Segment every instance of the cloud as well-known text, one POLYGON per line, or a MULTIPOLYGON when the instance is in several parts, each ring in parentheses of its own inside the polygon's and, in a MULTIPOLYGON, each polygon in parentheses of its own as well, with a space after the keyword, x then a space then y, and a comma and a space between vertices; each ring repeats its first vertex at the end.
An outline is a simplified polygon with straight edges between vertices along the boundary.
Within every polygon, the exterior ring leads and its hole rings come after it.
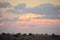
POLYGON ((0 17, 2 17, 2 13, 0 11, 0 17))
POLYGON ((4 17, 9 19, 13 19, 18 16, 14 14, 5 14, 4 17))
POLYGON ((31 24, 35 25, 46 24, 60 24, 60 20, 56 19, 38 19, 40 20, 36 19, 33 19, 29 21, 18 21, 15 23, 20 24, 27 24, 27 25, 31 24))
POLYGON ((9 10, 6 12, 15 14, 19 14, 21 13, 17 10, 11 9, 13 10, 9 10))
POLYGON ((28 13, 26 12, 31 13, 35 13, 40 14, 53 15, 59 15, 60 14, 59 10, 60 12, 60 5, 55 5, 47 3, 46 4, 42 4, 38 6, 31 8, 26 8, 25 4, 23 3, 21 4, 17 4, 19 5, 15 6, 15 8, 23 10, 23 12, 28 13))
POLYGON ((38 17, 42 17, 46 15, 38 14, 28 13, 26 14, 21 14, 19 17, 19 19, 26 20, 30 20, 38 17))
MULTIPOLYGON (((60 17, 57 15, 60 15, 60 11, 59 13, 60 9, 60 5, 55 5, 47 3, 48 4, 42 4, 33 8, 28 8, 22 9, 25 11, 23 12, 30 13, 38 14, 42 14, 47 15, 42 17, 40 19, 42 18, 51 19, 60 19, 60 17)), ((38 16, 38 18, 39 18, 39 17, 38 16)))
POLYGON ((6 24, 4 22, 0 22, 0 27, 4 26, 6 24))
POLYGON ((0 8, 2 8, 11 7, 12 5, 10 3, 6 2, 2 3, 4 2, 0 2, 0 8))
POLYGON ((49 19, 60 19, 60 16, 57 15, 60 15, 60 11, 59 13, 60 9, 60 5, 55 5, 47 3, 46 4, 42 4, 38 6, 31 8, 26 8, 26 6, 23 2, 22 4, 19 4, 14 7, 16 9, 6 11, 9 13, 21 14, 21 16, 24 16, 22 14, 33 13, 34 14, 38 14, 35 16, 42 14, 42 15, 46 15, 47 16, 40 17, 36 17, 36 19, 46 19, 44 18, 49 19))
POLYGON ((23 3, 21 4, 19 4, 13 8, 20 9, 24 9, 26 5, 23 3))
POLYGON ((23 3, 21 4, 19 4, 14 7, 16 9, 7 10, 8 13, 10 13, 18 14, 27 13, 22 10, 23 9, 25 8, 25 4, 23 3), (18 11, 18 9, 19 9, 19 10, 18 11))
POLYGON ((27 12, 27 10, 29 10, 29 12, 36 13, 37 14, 41 14, 52 15, 59 15, 60 13, 59 14, 60 9, 60 6, 56 6, 52 4, 46 3, 48 4, 42 4, 33 8, 29 9, 25 10, 23 10, 27 12))
POLYGON ((60 16, 58 15, 46 15, 46 16, 34 18, 37 19, 60 19, 60 16))

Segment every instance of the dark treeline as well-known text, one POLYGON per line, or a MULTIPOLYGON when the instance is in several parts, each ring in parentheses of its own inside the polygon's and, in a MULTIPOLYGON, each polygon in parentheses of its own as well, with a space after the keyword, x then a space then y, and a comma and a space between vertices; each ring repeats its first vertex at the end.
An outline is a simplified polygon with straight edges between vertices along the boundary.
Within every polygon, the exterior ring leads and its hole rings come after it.
POLYGON ((1 35, 0 33, 0 40, 60 40, 60 35, 57 35, 53 33, 50 35, 46 34, 48 33, 44 34, 31 34, 33 33, 25 34, 27 33, 23 34, 19 33, 15 34, 6 33, 2 33, 1 35))

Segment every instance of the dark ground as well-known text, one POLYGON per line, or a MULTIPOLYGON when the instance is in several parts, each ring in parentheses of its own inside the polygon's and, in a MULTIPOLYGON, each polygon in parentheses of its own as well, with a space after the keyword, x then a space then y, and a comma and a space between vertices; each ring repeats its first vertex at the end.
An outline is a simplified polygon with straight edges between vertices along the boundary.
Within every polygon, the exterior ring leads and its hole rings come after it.
POLYGON ((57 34, 52 33, 52 35, 48 35, 47 33, 45 34, 33 34, 31 33, 27 34, 23 34, 19 33, 15 34, 6 33, 2 33, 1 35, 0 33, 0 40, 60 40, 60 35, 55 35, 57 34))

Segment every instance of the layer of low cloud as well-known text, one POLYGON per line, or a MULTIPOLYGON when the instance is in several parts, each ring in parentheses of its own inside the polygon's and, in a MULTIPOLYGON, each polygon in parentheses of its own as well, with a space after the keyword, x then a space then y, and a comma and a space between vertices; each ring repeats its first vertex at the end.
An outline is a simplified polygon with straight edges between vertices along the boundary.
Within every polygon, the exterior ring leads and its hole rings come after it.
MULTIPOLYGON (((5 32, 9 33, 7 32, 12 33, 19 33, 17 32, 26 33, 31 33, 29 32, 34 33, 53 33, 53 32, 57 34, 60 34, 59 29, 60 31, 60 26, 59 28, 60 25, 56 24, 33 24, 35 23, 29 24, 29 21, 27 25, 26 22, 24 25, 24 22, 25 22, 27 21, 22 22, 20 20, 20 23, 14 22, 9 22, 3 23, 5 22, 0 23, 0 33, 5 32)), ((43 22, 42 19, 41 21, 43 22)), ((52 20, 52 22, 53 22, 53 21, 52 20)))

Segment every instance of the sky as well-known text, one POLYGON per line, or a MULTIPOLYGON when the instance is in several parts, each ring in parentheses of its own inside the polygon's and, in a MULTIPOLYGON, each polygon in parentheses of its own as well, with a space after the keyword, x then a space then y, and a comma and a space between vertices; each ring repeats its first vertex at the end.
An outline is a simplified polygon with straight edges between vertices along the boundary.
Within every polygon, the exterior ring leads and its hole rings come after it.
POLYGON ((40 34, 42 33, 45 34, 43 33, 53 34, 51 33, 59 34, 60 36, 60 0, 0 0, 0 33, 4 32, 7 33, 36 33, 40 34))

